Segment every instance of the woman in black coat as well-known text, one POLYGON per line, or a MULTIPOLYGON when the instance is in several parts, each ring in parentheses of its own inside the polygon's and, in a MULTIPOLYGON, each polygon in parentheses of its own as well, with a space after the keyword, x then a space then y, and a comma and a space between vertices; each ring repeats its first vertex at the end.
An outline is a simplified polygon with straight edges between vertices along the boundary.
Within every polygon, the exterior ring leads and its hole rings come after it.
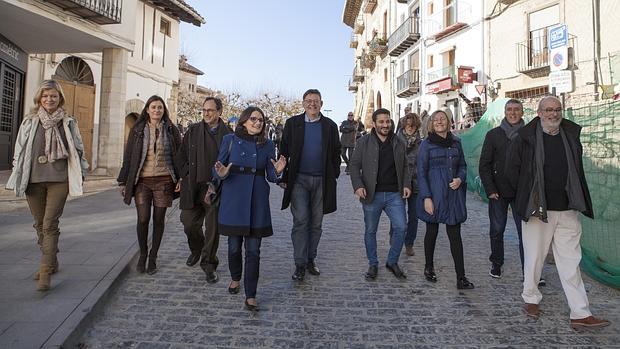
POLYGON ((155 95, 147 100, 140 117, 130 131, 125 150, 122 167, 117 180, 121 188, 121 192, 125 203, 129 205, 133 196, 137 211, 137 234, 140 251, 140 256, 136 267, 138 272, 143 273, 153 274, 157 271, 156 262, 158 251, 162 240, 165 223, 165 215, 167 207, 171 207, 175 192, 179 191, 178 175, 173 162, 174 155, 181 144, 181 135, 177 128, 170 120, 168 111, 162 98, 155 95), (151 250, 148 256, 148 267, 146 267, 148 247, 148 230, 151 213, 151 206, 153 215, 153 233, 151 250))

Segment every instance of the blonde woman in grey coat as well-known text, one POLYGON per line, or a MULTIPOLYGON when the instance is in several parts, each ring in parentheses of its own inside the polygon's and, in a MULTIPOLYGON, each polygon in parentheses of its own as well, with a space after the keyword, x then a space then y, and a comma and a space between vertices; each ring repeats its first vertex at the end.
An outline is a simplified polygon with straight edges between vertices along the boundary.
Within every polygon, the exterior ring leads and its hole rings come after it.
POLYGON ((35 274, 35 278, 38 282, 37 289, 41 291, 49 290, 51 283, 51 274, 58 272, 58 262, 57 257, 59 232, 59 221, 68 195, 75 196, 82 195, 83 180, 89 166, 83 156, 84 148, 76 121, 65 113, 63 107, 65 100, 60 84, 54 80, 44 80, 40 86, 34 98, 34 106, 29 114, 25 116, 19 130, 14 152, 12 172, 5 189, 13 190, 18 198, 25 195, 34 220, 34 226, 38 239, 38 243, 42 253, 39 270, 35 274))

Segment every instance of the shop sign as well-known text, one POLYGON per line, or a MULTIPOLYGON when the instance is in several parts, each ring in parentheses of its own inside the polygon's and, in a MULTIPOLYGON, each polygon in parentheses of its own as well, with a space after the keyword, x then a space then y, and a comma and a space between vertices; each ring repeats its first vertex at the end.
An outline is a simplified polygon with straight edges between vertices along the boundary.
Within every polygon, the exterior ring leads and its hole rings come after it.
POLYGON ((426 85, 426 92, 431 94, 438 93, 450 90, 452 89, 452 78, 449 76, 433 82, 426 85))
POLYGON ((473 68, 471 67, 460 66, 457 71, 458 81, 460 83, 473 83, 473 81, 477 79, 477 74, 473 72, 473 68))

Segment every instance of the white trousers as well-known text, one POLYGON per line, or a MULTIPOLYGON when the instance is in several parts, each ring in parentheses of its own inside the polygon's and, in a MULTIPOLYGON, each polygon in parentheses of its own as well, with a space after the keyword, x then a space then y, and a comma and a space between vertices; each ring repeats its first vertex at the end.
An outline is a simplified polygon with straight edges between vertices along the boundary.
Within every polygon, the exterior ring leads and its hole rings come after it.
POLYGON ((589 304, 579 267, 581 256, 580 238, 582 230, 578 212, 573 210, 566 211, 548 211, 548 224, 535 217, 531 217, 528 222, 523 222, 523 230, 522 234, 524 253, 524 278, 522 298, 527 303, 539 304, 542 297, 537 285, 541 275, 547 253, 551 244, 555 261, 561 283, 570 308, 570 319, 578 319, 590 316, 589 304))

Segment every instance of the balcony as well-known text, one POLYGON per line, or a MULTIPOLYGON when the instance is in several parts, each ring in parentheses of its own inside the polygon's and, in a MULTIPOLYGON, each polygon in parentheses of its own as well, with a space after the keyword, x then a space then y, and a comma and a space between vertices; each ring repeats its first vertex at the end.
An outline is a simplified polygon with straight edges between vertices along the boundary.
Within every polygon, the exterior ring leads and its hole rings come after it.
POLYGON ((356 82, 355 82, 351 79, 350 78, 348 85, 348 91, 355 92, 359 91, 358 90, 358 87, 356 82))
MULTIPOLYGON (((547 37, 546 35, 544 36, 536 37, 516 44, 517 58, 517 71, 533 78, 541 77, 549 75, 550 70, 549 59, 549 51, 547 37)), ((569 50, 569 65, 571 65, 571 53, 574 55, 576 44, 576 36, 569 34, 568 44, 569 50)))
POLYGON ((404 3, 404 4, 408 3, 409 0, 397 0, 398 3, 404 3))
POLYGON ((519 0, 498 0, 498 2, 503 4, 506 5, 510 5, 518 1, 519 0))
POLYGON ((75 14, 85 19, 101 25, 110 24, 117 24, 121 23, 122 4, 122 0, 43 0, 57 6, 64 10, 75 14))
POLYGON ((354 26, 354 31, 353 29, 354 34, 362 34, 365 28, 364 21, 361 19, 357 19, 354 26))
POLYGON ((351 35, 350 44, 350 48, 357 48, 358 46, 358 39, 357 35, 353 34, 351 35))
POLYGON ((375 55, 369 53, 363 52, 360 58, 360 64, 362 68, 366 68, 372 70, 375 68, 376 62, 375 55))
POLYGON ((455 86, 457 81, 456 70, 454 65, 449 65, 449 66, 426 73, 426 93, 439 93, 451 90, 453 90, 455 86))
POLYGON ((410 69, 403 74, 397 78, 397 84, 396 95, 400 98, 404 98, 412 96, 418 93, 420 88, 420 73, 418 69, 410 69))
POLYGON ((383 57, 387 51, 387 47, 388 42, 384 34, 377 34, 377 35, 373 37, 369 44, 369 53, 383 57))
POLYGON ((397 29, 392 34, 389 38, 388 43, 388 55, 397 57, 418 41, 420 37, 419 26, 419 18, 415 17, 410 17, 397 29))
POLYGON ((427 23, 428 27, 428 36, 436 41, 448 36, 466 27, 473 21, 472 14, 472 5, 463 0, 452 0, 452 3, 435 13, 429 16, 427 23))
POLYGON ((362 82, 364 81, 364 77, 362 69, 356 64, 356 66, 353 71, 352 78, 353 81, 356 82, 362 82))
POLYGON ((363 6, 363 12, 366 13, 372 13, 375 9, 377 5, 377 0, 366 0, 363 6))

